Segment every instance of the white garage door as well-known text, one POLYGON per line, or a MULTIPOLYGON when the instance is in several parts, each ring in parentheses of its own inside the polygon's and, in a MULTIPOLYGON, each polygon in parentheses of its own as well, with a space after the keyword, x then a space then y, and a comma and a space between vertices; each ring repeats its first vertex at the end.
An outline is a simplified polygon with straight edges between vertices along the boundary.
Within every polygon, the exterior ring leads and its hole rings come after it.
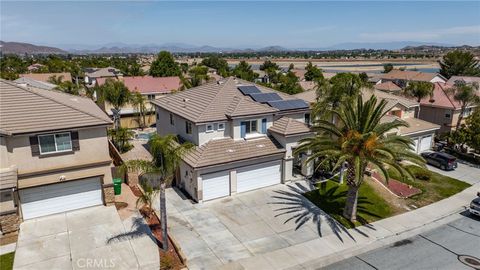
POLYGON ((24 189, 19 191, 22 212, 24 219, 29 219, 78 209, 103 204, 100 178, 91 178, 86 179, 66 182, 38 187, 24 189))
POLYGON ((280 161, 275 161, 277 162, 263 163, 259 164, 242 168, 237 171, 237 192, 243 192, 264 187, 273 185, 281 183, 281 170, 280 161))
POLYGON ((421 152, 426 151, 431 149, 432 141, 432 136, 430 135, 431 136, 424 137, 421 139, 419 152, 421 152))
POLYGON ((230 182, 229 171, 223 171, 221 172, 206 174, 202 175, 203 189, 203 199, 204 201, 222 197, 229 196, 230 194, 230 182))

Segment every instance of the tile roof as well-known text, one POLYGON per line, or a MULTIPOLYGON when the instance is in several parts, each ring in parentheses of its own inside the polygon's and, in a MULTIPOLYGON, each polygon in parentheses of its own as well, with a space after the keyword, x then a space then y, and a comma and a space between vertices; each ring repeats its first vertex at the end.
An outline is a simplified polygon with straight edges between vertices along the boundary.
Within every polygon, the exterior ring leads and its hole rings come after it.
MULTIPOLYGON (((117 80, 123 81, 124 85, 132 92, 138 92, 142 94, 166 94, 170 93, 174 90, 178 90, 181 86, 181 81, 179 77, 163 77, 141 76, 134 76, 130 77, 122 77, 117 80)), ((103 85, 108 78, 96 78, 97 85, 103 85)))
POLYGON ((400 135, 408 135, 413 134, 440 129, 440 125, 439 125, 416 118, 411 117, 407 118, 400 119, 399 117, 392 115, 386 115, 381 119, 381 123, 393 122, 395 120, 402 120, 406 122, 409 126, 407 127, 400 127, 399 130, 400 135))
POLYGON ((480 84, 480 77, 466 76, 452 76, 447 82, 447 84, 451 85, 455 85, 456 80, 457 81, 460 81, 469 84, 469 83, 473 83, 475 82, 480 84))
POLYGON ((99 125, 108 125, 112 123, 110 119, 91 99, 67 94, 58 91, 46 90, 30 87, 22 87, 12 82, 0 80, 0 129, 5 133, 13 134, 45 131, 99 125))
POLYGON ((184 156, 183 161, 192 167, 196 168, 216 165, 256 158, 278 154, 283 154, 285 151, 280 144, 270 137, 262 137, 264 138, 245 140, 234 140, 230 138, 212 140, 200 146, 197 146, 193 151, 189 152, 184 156))
POLYGON ((317 95, 315 90, 308 90, 294 95, 295 97, 303 100, 311 104, 311 103, 315 103, 317 100, 317 95))
POLYGON ((378 90, 389 91, 401 91, 402 89, 394 83, 392 81, 388 81, 378 84, 374 85, 374 88, 378 90))
POLYGON ((416 102, 410 99, 400 96, 388 93, 383 91, 371 89, 363 89, 362 92, 363 100, 365 101, 371 97, 373 95, 375 95, 379 100, 382 99, 387 101, 387 106, 386 104, 385 110, 388 111, 390 110, 398 104, 408 108, 419 106, 419 103, 416 102))
POLYGON ((35 80, 44 82, 48 82, 51 77, 55 76, 58 78, 61 76, 63 76, 63 81, 72 81, 72 78, 70 73, 68 73, 64 72, 66 73, 33 73, 19 74, 19 77, 23 77, 28 78, 35 80))
POLYGON ((273 127, 272 125, 269 129, 270 133, 271 132, 277 133, 285 136, 302 134, 309 133, 311 132, 310 128, 304 123, 294 119, 287 117, 282 117, 273 123, 273 127))
POLYGON ((46 82, 36 80, 26 77, 22 77, 12 81, 20 85, 25 86, 29 86, 47 90, 51 90, 57 87, 57 85, 46 82))
POLYGON ((424 81, 429 82, 435 77, 440 75, 436 73, 430 73, 415 71, 406 70, 404 71, 396 69, 395 69, 386 74, 382 74, 381 78, 384 79, 388 79, 392 80, 395 79, 411 81, 424 81))
POLYGON ((108 67, 104 68, 86 68, 85 75, 89 77, 95 78, 106 77, 114 77, 122 75, 120 70, 113 67, 108 67))
POLYGON ((455 100, 454 99, 451 94, 448 93, 452 86, 448 84, 438 83, 434 83, 434 89, 433 94, 431 97, 427 97, 421 100, 420 103, 422 105, 428 106, 445 108, 452 109, 460 109, 461 107, 460 103, 455 100))
MULTIPOLYGON (((238 116, 253 115, 277 112, 278 110, 267 105, 255 102, 248 96, 244 95, 236 88, 241 85, 254 85, 254 83, 230 77, 218 82, 209 83, 170 95, 163 98, 152 101, 153 104, 189 120, 196 123, 227 120, 227 116, 231 117, 238 116)), ((262 93, 276 93, 285 100, 294 99, 294 97, 289 95, 260 85, 255 85, 262 93)))

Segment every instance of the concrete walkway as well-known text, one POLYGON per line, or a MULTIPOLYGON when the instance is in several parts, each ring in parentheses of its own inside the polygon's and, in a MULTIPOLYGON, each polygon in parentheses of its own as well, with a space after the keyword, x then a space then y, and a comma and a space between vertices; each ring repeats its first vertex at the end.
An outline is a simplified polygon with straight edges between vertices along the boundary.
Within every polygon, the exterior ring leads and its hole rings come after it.
POLYGON ((452 215, 465 209, 480 188, 480 183, 449 198, 428 206, 404 214, 385 219, 368 225, 347 230, 337 224, 317 207, 300 195, 310 187, 304 181, 287 185, 278 185, 273 187, 240 194, 227 198, 201 204, 193 204, 174 189, 167 190, 167 208, 170 234, 179 244, 187 259, 187 266, 191 269, 315 269, 368 250, 397 241, 401 238, 406 238, 420 230, 429 229, 449 221, 452 215))

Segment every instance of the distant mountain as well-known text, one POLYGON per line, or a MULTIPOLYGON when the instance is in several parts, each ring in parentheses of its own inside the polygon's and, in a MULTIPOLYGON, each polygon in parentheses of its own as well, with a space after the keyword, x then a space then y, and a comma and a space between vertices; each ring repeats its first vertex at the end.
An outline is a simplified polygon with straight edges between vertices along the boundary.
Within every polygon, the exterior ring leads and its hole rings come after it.
POLYGON ((0 41, 0 52, 4 54, 66 54, 67 52, 61 49, 55 47, 43 46, 39 46, 27 43, 15 42, 8 42, 0 41))
POLYGON ((337 44, 320 50, 351 50, 360 49, 389 50, 398 50, 404 48, 408 46, 413 46, 432 45, 437 46, 450 47, 454 45, 440 43, 428 42, 404 41, 400 41, 398 42, 386 42, 370 43, 366 42, 362 43, 356 42, 347 43, 343 43, 337 44))

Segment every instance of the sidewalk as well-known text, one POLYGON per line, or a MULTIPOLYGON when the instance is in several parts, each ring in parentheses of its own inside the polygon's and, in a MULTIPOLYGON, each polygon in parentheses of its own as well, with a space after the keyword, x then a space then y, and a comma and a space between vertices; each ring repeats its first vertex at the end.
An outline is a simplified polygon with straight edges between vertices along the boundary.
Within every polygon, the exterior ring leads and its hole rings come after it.
POLYGON ((398 241, 440 226, 458 218, 456 214, 464 210, 480 189, 480 182, 461 192, 441 201, 403 214, 388 218, 349 230, 348 233, 342 233, 342 240, 334 235, 319 238, 293 246, 235 261, 225 265, 220 269, 316 269, 336 262, 398 241))

